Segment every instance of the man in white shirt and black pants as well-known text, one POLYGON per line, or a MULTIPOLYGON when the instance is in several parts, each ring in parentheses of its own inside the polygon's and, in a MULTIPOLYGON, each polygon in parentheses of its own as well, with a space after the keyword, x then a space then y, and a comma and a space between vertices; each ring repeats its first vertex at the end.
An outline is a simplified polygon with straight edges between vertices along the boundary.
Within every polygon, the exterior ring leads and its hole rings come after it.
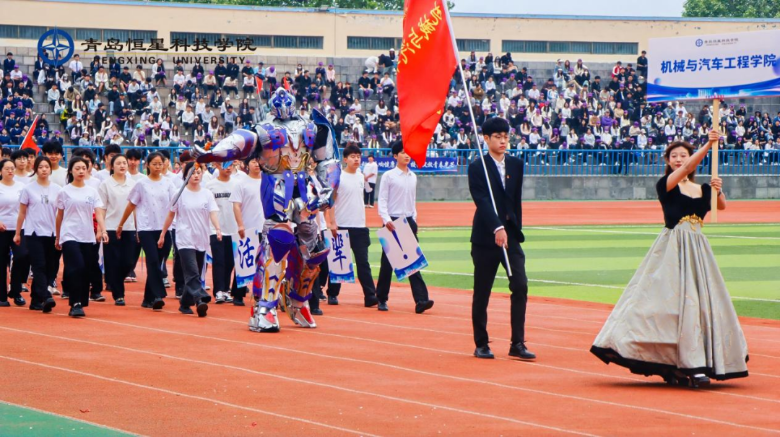
MULTIPOLYGON (((368 248, 371 242, 369 231, 366 226, 365 209, 363 202, 363 195, 365 180, 359 169, 361 158, 361 152, 359 147, 353 144, 348 144, 343 150, 343 156, 347 166, 341 174, 339 186, 335 196, 334 207, 326 212, 330 230, 335 238, 337 230, 348 230, 358 278, 363 290, 365 307, 372 307, 377 305, 376 289, 374 284, 368 257, 368 248)), ((337 283, 329 283, 327 291, 329 305, 338 305, 338 300, 341 284, 337 283)))
MULTIPOLYGON (((417 224, 416 197, 417 177, 408 167, 411 158, 403 151, 403 145, 401 141, 395 141, 391 146, 393 156, 396 161, 396 167, 384 173, 380 184, 378 204, 378 212, 385 226, 391 231, 396 230, 392 221, 402 217, 406 218, 413 232, 417 237, 417 224)), ((378 311, 388 311, 387 303, 392 275, 392 268, 384 252, 382 254, 380 271, 377 284, 378 311)), ((418 272, 408 277, 416 305, 415 311, 418 315, 433 307, 435 301, 429 300, 427 287, 421 274, 418 272)))

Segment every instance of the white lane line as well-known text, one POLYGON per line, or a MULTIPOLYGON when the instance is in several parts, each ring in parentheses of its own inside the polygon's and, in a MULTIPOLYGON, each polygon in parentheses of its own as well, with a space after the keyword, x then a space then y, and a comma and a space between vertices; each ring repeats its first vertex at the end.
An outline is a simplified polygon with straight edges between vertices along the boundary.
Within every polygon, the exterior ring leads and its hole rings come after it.
POLYGON ((775 359, 780 359, 780 357, 776 356, 767 355, 755 353, 750 353, 750 356, 758 356, 766 358, 775 359))
MULTIPOLYGON (((571 282, 548 280, 534 279, 529 278, 528 282, 535 282, 571 286, 577 286, 599 288, 624 290, 626 287, 599 284, 595 284, 571 282)), ((473 273, 449 272, 424 269, 423 272, 428 273, 447 275, 473 277, 473 273)), ((768 302, 775 303, 780 303, 780 299, 772 299, 756 298, 736 296, 731 296, 732 299, 768 302)), ((505 276, 496 275, 496 279, 502 279, 506 280, 509 279, 505 276)), ((370 265, 375 268, 380 268, 376 265, 370 265)))
POLYGON ((94 374, 22 359, 0 355, 0 359, 4 359, 9 361, 51 369, 97 379, 101 380, 164 393, 181 397, 198 400, 261 414, 322 427, 347 433, 365 436, 377 436, 363 432, 294 417, 287 416, 267 411, 230 403, 211 398, 204 397, 141 384, 114 378, 109 378, 94 374))
POLYGON ((494 420, 500 420, 522 425, 571 434, 586 436, 594 436, 590 434, 516 419, 436 404, 391 396, 365 391, 352 389, 344 387, 297 378, 293 378, 271 373, 263 372, 241 367, 186 358, 142 349, 138 349, 58 336, 0 326, 3 329, 20 333, 40 336, 54 339, 68 341, 102 347, 106 347, 125 351, 156 356, 196 364, 223 368, 281 380, 290 383, 296 383, 328 388, 353 394, 361 395, 426 407, 436 410, 442 410, 494 420))
POLYGON ((780 430, 776 430, 746 425, 666 410, 614 402, 541 390, 515 386, 470 378, 426 371, 374 361, 330 355, 293 349, 277 346, 228 339, 150 327, 142 325, 136 325, 119 322, 89 318, 87 320, 104 323, 132 327, 138 329, 190 337, 270 349, 297 354, 364 364, 386 368, 433 377, 497 387, 515 391, 525 392, 585 402, 659 414, 664 414, 694 420, 746 429, 752 429, 780 434, 780 430))
MULTIPOLYGON (((536 229, 545 230, 569 232, 580 232, 603 233, 613 234, 636 235, 658 236, 660 233, 645 232, 623 231, 600 229, 589 229, 567 228, 543 227, 536 227, 536 229)), ((738 236, 718 234, 707 234, 707 238, 726 238, 737 239, 760 240, 780 240, 780 237, 762 237, 742 236, 738 236)))
POLYGON ((106 429, 124 434, 129 434, 136 436, 143 437, 143 435, 133 432, 116 428, 110 426, 75 418, 73 417, 60 414, 53 412, 40 409, 3 400, 0 400, 0 403, 3 404, 37 412, 43 414, 57 417, 59 418, 81 423, 100 428, 106 429))

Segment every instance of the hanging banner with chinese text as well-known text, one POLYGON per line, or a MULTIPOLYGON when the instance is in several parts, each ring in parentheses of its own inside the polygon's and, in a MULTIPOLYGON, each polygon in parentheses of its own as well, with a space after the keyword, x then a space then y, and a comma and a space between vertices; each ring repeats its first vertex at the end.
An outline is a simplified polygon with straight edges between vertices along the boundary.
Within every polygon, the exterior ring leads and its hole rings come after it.
POLYGON ((380 228, 377 232, 378 238, 383 250, 399 281, 401 281, 428 266, 427 260, 422 252, 418 242, 406 218, 401 217, 394 221, 395 231, 390 231, 386 227, 380 228))
POLYGON ((329 280, 334 283, 354 283, 355 279, 350 241, 348 231, 344 230, 339 230, 334 238, 331 232, 326 232, 326 245, 331 249, 327 256, 329 271, 329 280))
MULTIPOLYGON (((422 169, 418 168, 416 163, 412 160, 408 166, 416 173, 453 173, 458 171, 458 158, 454 157, 439 157, 433 158, 429 157, 424 164, 422 169)), ((396 165, 395 159, 391 157, 379 157, 375 159, 380 172, 384 172, 393 169, 396 165)))
POLYGON ((257 268, 256 263, 258 259, 258 255, 260 236, 255 229, 246 230, 246 238, 242 239, 237 235, 232 236, 233 255, 235 264, 236 282, 237 287, 247 287, 251 285, 257 268))
POLYGON ((647 100, 651 102, 724 98, 738 98, 780 95, 780 30, 750 32, 649 39, 647 100))

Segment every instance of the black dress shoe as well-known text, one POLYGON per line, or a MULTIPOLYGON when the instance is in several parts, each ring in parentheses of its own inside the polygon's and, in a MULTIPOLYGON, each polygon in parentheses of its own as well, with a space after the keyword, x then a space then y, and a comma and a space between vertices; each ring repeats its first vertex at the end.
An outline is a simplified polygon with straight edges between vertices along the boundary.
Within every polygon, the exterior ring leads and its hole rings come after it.
POLYGON ((208 304, 203 300, 197 305, 196 310, 199 318, 200 317, 206 317, 208 309, 208 304))
POLYGON ((477 347, 474 352, 474 356, 478 358, 487 359, 494 359, 494 356, 492 352, 489 347, 490 346, 483 346, 481 347, 477 347))
POLYGON ((194 313, 190 307, 187 307, 181 306, 180 305, 179 312, 186 315, 190 315, 194 314, 194 313))
POLYGON ((522 342, 520 342, 510 346, 508 355, 514 357, 527 360, 536 359, 536 355, 528 350, 522 342))
POLYGON ((24 306, 26 303, 25 299, 22 297, 21 296, 14 298, 13 301, 16 306, 24 306))
POLYGON ((39 303, 31 303, 29 307, 30 310, 40 311, 43 310, 43 305, 39 303))
POLYGON ((160 298, 158 298, 153 301, 151 305, 153 310, 158 311, 162 310, 165 304, 164 300, 160 298))
POLYGON ((245 306, 245 304, 243 298, 235 297, 232 302, 234 306, 245 306))
POLYGON ((7 301, 0 301, 0 307, 9 307, 12 305, 7 301))
POLYGON ((141 305, 143 309, 144 308, 152 308, 152 304, 146 301, 143 301, 141 305))
POLYGON ((339 303, 338 298, 335 296, 328 296, 327 301, 328 305, 338 305, 339 303))
POLYGON ((115 301, 115 306, 126 306, 124 298, 117 298, 115 301))
POLYGON ((378 306, 378 310, 381 311, 388 311, 388 307, 386 302, 379 302, 378 306))
POLYGON ((49 313, 56 306, 56 302, 53 298, 49 298, 43 303, 42 310, 45 313, 49 313))
POLYGON ((365 307, 371 307, 376 306, 379 302, 376 296, 370 296, 364 299, 364 303, 365 307))
POLYGON ((310 312, 312 315, 321 316, 324 314, 322 310, 318 308, 314 309, 310 309, 310 312))
POLYGON ((425 300, 427 301, 421 301, 416 304, 415 311, 417 314, 421 314, 427 310, 431 309, 434 305, 434 301, 430 300, 425 300))

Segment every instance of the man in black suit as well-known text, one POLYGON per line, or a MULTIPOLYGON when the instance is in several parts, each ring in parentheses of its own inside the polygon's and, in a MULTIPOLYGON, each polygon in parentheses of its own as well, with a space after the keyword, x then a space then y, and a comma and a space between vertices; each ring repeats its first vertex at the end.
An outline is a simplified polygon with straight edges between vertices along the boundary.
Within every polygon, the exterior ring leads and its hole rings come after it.
POLYGON ((520 245, 523 241, 521 204, 524 161, 516 157, 506 155, 509 139, 510 126, 506 120, 497 117, 486 120, 482 126, 482 133, 488 152, 484 157, 484 168, 481 158, 469 164, 468 173, 470 193, 477 207, 473 221, 471 240, 471 253, 474 266, 474 286, 472 306, 472 321, 476 348, 474 355, 479 358, 495 358, 488 345, 489 340, 486 328, 487 322, 487 308, 491 291, 499 264, 503 264, 506 268, 502 247, 506 248, 512 273, 509 286, 511 293, 511 321, 512 335, 509 355, 523 359, 533 359, 537 357, 525 347, 524 329, 528 289, 525 268, 525 256, 520 245), (486 168, 495 200, 494 209, 485 175, 486 168))

